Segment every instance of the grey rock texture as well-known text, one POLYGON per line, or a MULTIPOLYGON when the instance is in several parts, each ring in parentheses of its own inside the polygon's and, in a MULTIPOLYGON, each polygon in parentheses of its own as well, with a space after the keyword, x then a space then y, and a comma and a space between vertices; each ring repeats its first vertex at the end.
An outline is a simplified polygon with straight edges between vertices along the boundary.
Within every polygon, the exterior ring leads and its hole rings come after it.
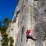
POLYGON ((44 37, 46 35, 45 31, 46 33, 46 29, 45 29, 46 27, 45 24, 46 26, 46 0, 19 0, 18 5, 17 4, 16 8, 14 12, 14 15, 12 21, 9 25, 8 29, 7 30, 8 38, 11 37, 13 37, 14 41, 13 46, 44 46, 43 43, 43 39, 42 41, 43 35, 44 33, 44 37), (32 37, 38 39, 35 41, 31 40, 33 39, 28 39, 28 42, 26 42, 26 33, 25 33, 27 29, 31 29, 31 34, 30 34, 32 37), (45 27, 44 29, 43 27, 44 27, 45 27))
POLYGON ((2 46, 2 41, 1 43, 2 38, 1 33, 0 31, 0 46, 2 46))

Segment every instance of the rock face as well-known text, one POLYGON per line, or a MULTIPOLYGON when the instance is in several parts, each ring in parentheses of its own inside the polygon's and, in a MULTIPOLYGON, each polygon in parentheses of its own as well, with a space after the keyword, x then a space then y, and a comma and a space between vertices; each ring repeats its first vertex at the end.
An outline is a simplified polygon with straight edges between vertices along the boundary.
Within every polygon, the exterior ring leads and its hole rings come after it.
POLYGON ((1 43, 2 38, 1 33, 0 31, 0 46, 2 46, 2 41, 1 43))
POLYGON ((14 12, 14 15, 12 21, 9 25, 8 29, 7 30, 8 38, 11 37, 13 37, 14 41, 13 46, 42 46, 43 44, 42 40, 42 36, 44 33, 45 32, 46 32, 44 29, 46 29, 42 27, 45 26, 43 27, 45 27, 46 23, 46 0, 19 0, 18 5, 17 4, 16 8, 14 12), (29 34, 38 40, 34 41, 32 39, 28 39, 28 42, 26 42, 26 34, 25 33, 27 29, 31 29, 31 34, 29 34), (42 25, 43 25, 43 26, 42 26, 42 25))
POLYGON ((43 46, 46 46, 46 40, 44 41, 43 42, 43 46))

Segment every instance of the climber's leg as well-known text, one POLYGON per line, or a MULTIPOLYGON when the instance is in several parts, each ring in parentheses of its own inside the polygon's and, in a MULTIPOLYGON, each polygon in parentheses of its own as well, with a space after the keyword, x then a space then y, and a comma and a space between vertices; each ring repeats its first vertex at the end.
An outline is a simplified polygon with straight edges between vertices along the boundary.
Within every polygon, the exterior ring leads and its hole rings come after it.
POLYGON ((29 38, 35 41, 37 40, 35 39, 31 36, 29 36, 29 38))
POLYGON ((33 37, 29 35, 25 37, 28 39, 31 39, 35 41, 37 40, 33 38, 33 37))
POLYGON ((28 36, 26 36, 26 43, 28 40, 28 36))
POLYGON ((26 37, 26 43, 30 37, 29 36, 28 34, 26 37))

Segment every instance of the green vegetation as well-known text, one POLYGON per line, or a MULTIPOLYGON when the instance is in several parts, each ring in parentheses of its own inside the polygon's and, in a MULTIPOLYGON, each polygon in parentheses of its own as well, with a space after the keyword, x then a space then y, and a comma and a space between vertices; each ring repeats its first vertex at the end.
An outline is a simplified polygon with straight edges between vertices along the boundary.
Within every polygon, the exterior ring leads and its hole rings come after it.
POLYGON ((4 18, 4 20, 0 22, 0 28, 1 32, 7 31, 6 30, 8 26, 11 21, 12 20, 8 20, 8 18, 4 18))
MULTIPOLYGON (((4 20, 0 22, 0 30, 2 37, 2 41, 1 39, 2 45, 3 46, 8 46, 8 41, 10 41, 10 46, 13 46, 13 43, 14 41, 12 37, 8 38, 8 34, 6 33, 7 27, 8 29, 9 23, 12 21, 7 18, 4 18, 4 20)), ((12 29, 13 29, 13 28, 12 27, 12 29)))
POLYGON ((9 38, 10 42, 10 46, 13 46, 14 41, 12 37, 9 38))
POLYGON ((16 5, 17 6, 19 1, 20 0, 17 0, 16 5))
POLYGON ((14 11, 13 10, 12 15, 14 15, 14 11))
POLYGON ((8 46, 8 42, 9 40, 7 36, 9 35, 6 33, 7 27, 8 29, 9 23, 12 21, 10 20, 9 19, 5 17, 3 21, 0 21, 0 30, 2 37, 1 43, 2 41, 2 46, 8 46))
POLYGON ((8 46, 8 38, 7 37, 3 37, 2 46, 8 46))
POLYGON ((46 41, 46 36, 45 39, 46 41))
POLYGON ((44 36, 43 41, 46 40, 46 36, 44 36))

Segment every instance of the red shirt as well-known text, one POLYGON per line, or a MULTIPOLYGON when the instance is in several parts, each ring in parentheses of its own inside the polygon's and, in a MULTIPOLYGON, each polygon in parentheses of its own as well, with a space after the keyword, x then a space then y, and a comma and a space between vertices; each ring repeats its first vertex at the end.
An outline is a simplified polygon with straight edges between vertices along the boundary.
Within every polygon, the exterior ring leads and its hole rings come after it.
POLYGON ((31 30, 27 30, 26 33, 26 35, 30 35, 29 34, 31 30))

